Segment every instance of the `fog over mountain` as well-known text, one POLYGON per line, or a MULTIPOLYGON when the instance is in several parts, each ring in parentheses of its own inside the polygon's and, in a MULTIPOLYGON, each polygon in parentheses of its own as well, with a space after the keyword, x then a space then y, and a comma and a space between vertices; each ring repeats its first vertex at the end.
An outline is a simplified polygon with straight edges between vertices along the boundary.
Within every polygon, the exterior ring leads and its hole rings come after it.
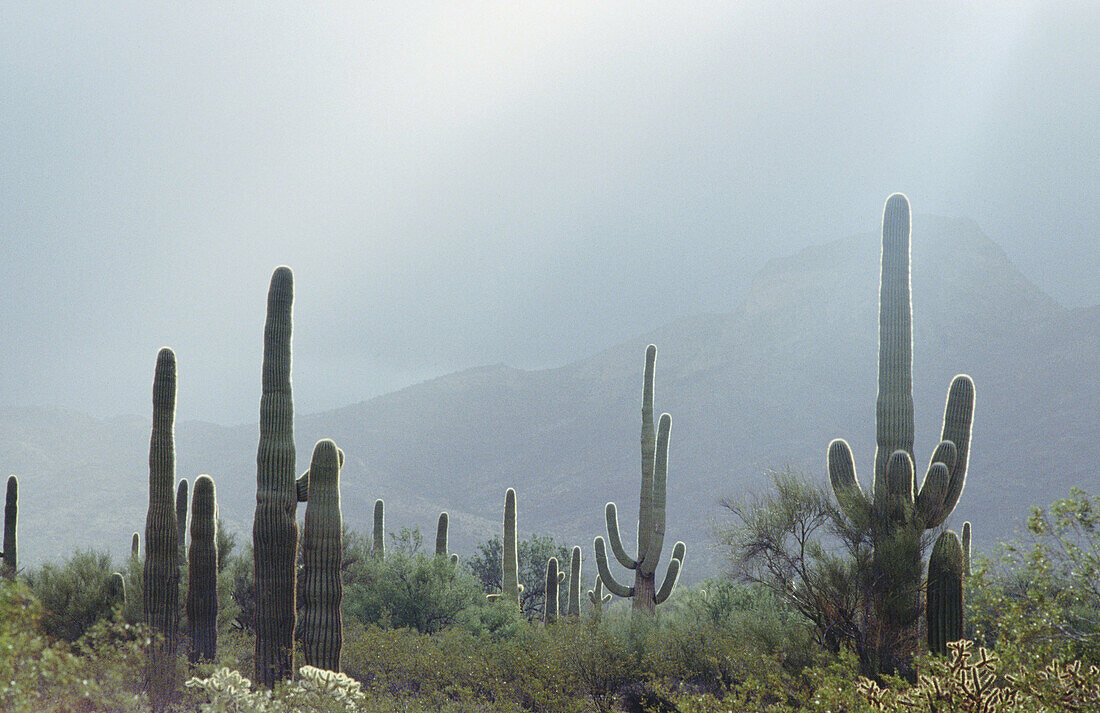
MULTIPOLYGON (((0 402, 12 414, 33 406, 79 411, 124 427, 127 413, 145 418, 156 349, 173 345, 180 360, 180 419, 225 424, 249 423, 256 418, 263 296, 272 268, 288 263, 297 273, 295 384, 300 413, 323 412, 452 372, 499 362, 530 371, 565 367, 665 324, 703 324, 691 315, 763 310, 766 299, 793 299, 793 292, 765 293, 750 283, 770 261, 840 236, 875 230, 886 195, 903 190, 917 212, 971 218, 994 238, 1054 315, 1100 303, 1096 138, 1100 104, 1097 3, 1021 1, 991 3, 748 2, 682 5, 665 3, 265 3, 257 5, 41 2, 4 8, 0 31, 0 402)), ((712 328, 779 340, 783 326, 718 322, 712 328)), ((954 297, 991 318, 1012 312, 977 300, 977 279, 954 297)), ((661 362, 667 388, 679 372, 676 340, 664 340, 661 362)), ((632 347, 608 371, 633 375, 641 352, 632 347)), ((791 332, 784 337, 825 355, 842 350, 791 332)), ((779 377, 760 366, 754 373, 764 394, 779 377)), ((943 387, 937 383, 919 409, 932 414, 943 387)), ((0 452, 0 468, 18 473, 21 460, 0 452)), ((101 442, 72 455, 91 463, 101 442)), ((994 330, 986 320, 972 318, 969 332, 994 330)), ((784 443, 762 426, 758 438, 784 443)))
MULTIPOLYGON (((550 533, 569 544, 581 544, 592 567, 591 538, 603 532, 603 503, 614 499, 625 531, 634 532, 638 502, 641 370, 646 343, 658 344, 655 409, 672 413, 667 536, 689 545, 685 574, 690 580, 718 570, 710 533, 721 496, 748 497, 764 488, 766 469, 791 466, 825 482, 825 446, 835 436, 850 440, 866 488, 874 453, 879 237, 871 233, 810 247, 770 262, 750 281, 742 303, 729 312, 680 319, 559 368, 526 371, 501 364, 464 370, 373 399, 295 418, 299 471, 305 469, 315 440, 331 436, 348 454, 342 475, 343 513, 348 525, 367 532, 374 498, 387 499, 387 526, 432 528, 441 509, 450 512, 452 550, 469 555, 475 543, 498 533, 505 488, 517 488, 520 533, 550 533)), ((1100 309, 1065 308, 1033 284, 972 221, 916 214, 913 220, 912 258, 916 461, 923 466, 937 441, 948 383, 957 372, 970 373, 976 384, 976 407, 968 482, 950 526, 971 519, 978 549, 1008 536, 1033 504, 1045 504, 1076 486, 1100 490, 1097 471, 1100 391, 1100 309)), ((19 408, 0 412, 0 451, 7 469, 21 476, 21 554, 28 564, 87 545, 124 553, 131 531, 142 529, 147 501, 149 417, 100 419, 65 410, 19 408)), ((256 426, 225 427, 185 420, 177 424, 178 476, 192 480, 201 472, 215 476, 222 518, 247 540, 255 501, 256 426)), ((320 378, 298 363, 293 383, 320 378)), ((297 315, 296 342, 309 322, 297 315)), ((241 340, 261 342, 259 326, 241 340)), ((151 363, 142 376, 147 392, 153 375, 151 363)), ((253 392, 258 401, 259 367, 255 367, 253 392)), ((191 386, 181 379, 180 400, 191 386)))

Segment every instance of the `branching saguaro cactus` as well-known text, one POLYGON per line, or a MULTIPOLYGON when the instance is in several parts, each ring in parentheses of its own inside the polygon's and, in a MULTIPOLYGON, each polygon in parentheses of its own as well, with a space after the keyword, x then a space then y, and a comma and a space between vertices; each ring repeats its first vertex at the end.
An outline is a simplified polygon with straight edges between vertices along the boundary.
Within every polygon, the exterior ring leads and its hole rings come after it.
POLYGON ((655 435, 653 421, 653 402, 656 347, 649 344, 646 353, 643 384, 641 441, 642 463, 642 478, 640 495, 637 558, 632 558, 626 553, 619 531, 616 507, 614 503, 607 503, 605 511, 608 534, 613 553, 622 566, 635 571, 635 583, 631 588, 618 583, 611 575, 603 537, 596 537, 594 543, 600 578, 611 593, 624 598, 633 598, 634 611, 655 612, 655 606, 667 600, 674 588, 680 572, 685 554, 684 542, 676 542, 663 584, 658 591, 655 587, 655 572, 663 547, 666 519, 666 487, 668 463, 668 446, 671 418, 667 413, 662 415, 655 435))
POLYGON ((310 468, 309 494, 305 514, 302 546, 303 568, 303 606, 301 628, 303 648, 306 665, 337 672, 341 671, 342 627, 341 609, 342 595, 341 565, 343 557, 342 534, 342 516, 340 504, 340 460, 335 442, 324 438, 315 445, 310 468))
POLYGON ((597 576, 594 583, 593 589, 587 592, 589 599, 592 604, 593 617, 597 622, 601 618, 603 609, 611 600, 612 594, 604 594, 603 585, 601 578, 597 576))
POLYGON ((164 637, 162 644, 151 647, 147 683, 153 708, 160 711, 165 706, 168 694, 174 687, 175 656, 179 623, 179 582, 180 578, 179 551, 174 490, 175 478, 174 425, 177 379, 175 354, 170 348, 163 348, 158 352, 153 387, 153 410, 149 457, 149 502, 145 532, 145 558, 143 572, 143 614, 146 622, 164 637))
POLYGON ((193 664, 201 661, 213 661, 216 656, 216 644, 218 601, 217 575, 218 571, 216 491, 214 481, 207 475, 201 475, 195 480, 192 495, 190 529, 190 545, 188 551, 188 586, 186 609, 191 647, 188 660, 193 664))
POLYGON ((254 517, 253 534, 255 598, 255 679, 270 689, 277 681, 289 678, 294 672, 293 652, 296 609, 296 557, 298 530, 295 513, 297 500, 293 430, 293 405, 291 383, 291 357, 293 278, 291 270, 284 266, 275 269, 269 289, 264 339, 259 445, 257 459, 257 504, 254 517))
POLYGON ((932 653, 945 656, 948 651, 948 644, 964 638, 964 613, 963 590, 964 557, 963 546, 957 534, 948 529, 937 538, 929 560, 927 584, 926 615, 928 647, 932 653))
POLYGON ((912 342, 910 284, 910 212, 908 200, 901 193, 889 196, 883 212, 880 293, 879 387, 876 414, 877 444, 873 491, 868 499, 858 482, 850 447, 843 439, 834 440, 828 447, 828 470, 836 499, 850 520, 870 537, 874 553, 865 587, 870 603, 865 618, 863 666, 865 675, 896 672, 913 679, 912 658, 916 648, 921 574, 920 548, 924 530, 940 526, 952 512, 963 490, 968 460, 975 388, 969 376, 959 375, 952 380, 945 410, 941 440, 934 452, 920 490, 915 487, 913 457, 912 342))
POLYGON ((2 557, 0 557, 0 576, 14 576, 17 570, 17 534, 18 512, 18 478, 14 475, 10 475, 7 480, 6 487, 3 545, 2 557))
POLYGON ((557 622, 559 618, 559 585, 565 580, 565 573, 559 570, 559 564, 556 557, 550 557, 547 564, 545 580, 544 624, 552 624, 557 622))
POLYGON ((458 562, 458 554, 452 554, 448 557, 448 541, 449 517, 447 512, 442 512, 439 516, 437 523, 435 554, 437 557, 448 558, 451 564, 456 566, 458 562))
POLYGON ((579 618, 580 614, 581 565, 581 547, 575 546, 571 552, 569 583, 566 611, 566 616, 575 618, 579 618))
POLYGON ((385 556, 385 544, 384 501, 381 499, 377 499, 374 505, 372 539, 373 537, 372 555, 379 560, 384 560, 385 556))
POLYGON ((516 495, 514 489, 509 488, 506 493, 503 523, 502 562, 502 593, 486 595, 489 601, 503 600, 514 604, 518 611, 520 607, 520 595, 523 591, 523 585, 519 583, 518 564, 518 550, 516 520, 517 516, 516 495))

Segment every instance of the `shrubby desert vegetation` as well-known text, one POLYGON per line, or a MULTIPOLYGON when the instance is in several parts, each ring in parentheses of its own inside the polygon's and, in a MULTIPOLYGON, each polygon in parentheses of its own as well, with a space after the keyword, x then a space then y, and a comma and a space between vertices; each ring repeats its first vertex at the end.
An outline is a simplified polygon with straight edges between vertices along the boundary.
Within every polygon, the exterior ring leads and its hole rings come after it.
POLYGON ((535 534, 521 540, 523 507, 536 507, 540 493, 504 492, 500 533, 466 556, 449 551, 449 516, 439 514, 433 547, 417 528, 386 529, 384 502, 377 501, 370 535, 345 527, 339 500, 344 452, 329 438, 317 442, 305 472, 297 473, 290 374, 293 276, 280 266, 272 277, 265 330, 255 512, 251 536, 222 528, 214 479, 177 480, 175 469, 176 354, 166 347, 156 356, 147 520, 124 563, 85 549, 63 561, 22 568, 18 558, 18 479, 8 478, 0 596, 0 710, 23 711, 667 711, 1086 711, 1100 709, 1100 496, 1079 489, 1034 508, 1019 538, 981 555, 972 553, 970 522, 957 534, 945 526, 965 488, 976 387, 966 374, 950 382, 941 433, 918 485, 914 452, 908 200, 895 193, 883 212, 877 447, 871 491, 863 492, 847 442, 824 444, 831 488, 793 470, 771 472, 762 490, 715 506, 715 542, 728 566, 723 575, 688 587, 679 578, 692 561, 684 542, 664 543, 677 529, 665 516, 672 416, 655 416, 656 347, 646 349, 642 383, 641 472, 636 550, 620 530, 616 503, 606 504, 606 533, 593 533, 594 572, 584 570, 584 548, 535 534))

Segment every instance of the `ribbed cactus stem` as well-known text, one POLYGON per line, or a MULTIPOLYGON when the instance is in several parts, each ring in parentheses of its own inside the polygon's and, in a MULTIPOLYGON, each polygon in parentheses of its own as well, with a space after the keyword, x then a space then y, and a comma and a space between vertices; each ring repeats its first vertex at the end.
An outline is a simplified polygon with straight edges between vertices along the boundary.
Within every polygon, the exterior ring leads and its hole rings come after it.
POLYGON ((163 635, 163 643, 150 649, 149 690, 154 709, 161 710, 165 704, 169 689, 173 687, 174 658, 179 624, 179 587, 180 577, 178 532, 175 508, 175 476, 174 421, 176 401, 176 360, 174 352, 167 347, 158 352, 153 385, 153 411, 149 455, 149 502, 145 532, 145 559, 143 573, 143 614, 146 622, 156 631, 163 635))
POLYGON ((383 499, 379 499, 375 502, 373 514, 373 544, 372 555, 378 559, 384 559, 385 555, 384 503, 383 499))
POLYGON ((342 627, 341 606, 343 594, 341 574, 342 554, 342 516, 340 502, 340 476, 338 451, 333 440, 323 439, 315 445, 310 468, 309 498, 306 506, 302 547, 303 571, 303 604, 301 630, 304 657, 307 665, 331 671, 341 671, 342 627))
POLYGON ((949 643, 964 638, 963 605, 963 547, 957 534, 949 529, 937 538, 929 560, 926 608, 928 645, 931 653, 946 656, 949 643))
POLYGON ((13 576, 17 570, 18 561, 17 554, 18 497, 18 478, 14 475, 10 475, 7 480, 6 487, 3 546, 0 570, 0 575, 13 576))
POLYGON ((941 440, 933 453, 919 490, 913 466, 912 323, 910 264, 910 208, 906 196, 895 193, 888 198, 883 212, 880 284, 878 398, 876 408, 876 452, 873 489, 869 499, 860 489, 849 445, 839 438, 828 445, 828 468, 833 490, 843 511, 856 526, 870 534, 873 549, 872 570, 864 585, 872 604, 867 611, 862 634, 869 646, 863 657, 865 675, 896 672, 914 680, 912 665, 919 615, 919 591, 921 575, 920 542, 924 530, 939 527, 953 511, 965 484, 974 404, 974 385, 966 374, 953 378, 945 407, 941 440))
POLYGON ((213 661, 216 656, 216 645, 218 602, 217 576, 218 571, 216 491, 214 481, 207 475, 200 475, 195 481, 192 494, 190 529, 190 543, 188 551, 188 586, 186 609, 191 646, 189 659, 192 664, 202 661, 213 661))
POLYGON ((446 557, 448 552, 448 513, 443 512, 438 516, 435 546, 435 556, 446 557))
POLYGON ((125 604, 126 598, 126 588, 124 576, 119 572, 115 572, 108 578, 107 589, 107 594, 108 602, 112 610, 118 610, 125 604))
POLYGON ((559 614, 559 585, 561 581, 559 569, 557 557, 550 557, 547 563, 545 581, 544 624, 552 624, 558 621, 559 614))
POLYGON ((516 523, 517 515, 516 494, 513 488, 509 488, 506 493, 503 522, 502 565, 502 591, 498 594, 491 594, 487 596, 490 601, 495 601, 499 599, 510 602, 518 609, 520 608, 520 595, 524 589, 519 581, 517 527, 516 523))
MULTIPOLYGON (((632 587, 618 583, 611 574, 604 539, 600 537, 595 538, 594 545, 599 576, 610 592, 618 596, 632 598, 634 610, 652 613, 659 602, 654 573, 661 555, 666 527, 668 452, 671 417, 666 413, 661 416, 655 432, 653 425, 653 405, 656 347, 650 344, 646 351, 643 379, 641 442, 642 460, 642 478, 639 509, 638 555, 634 559, 626 553, 620 533, 615 503, 607 503, 605 510, 608 538, 614 555, 621 565, 635 571, 635 581, 632 587)), ((666 598, 674 587, 683 559, 674 557, 680 561, 670 566, 663 589, 666 598)))
POLYGON ((179 481, 176 492, 175 504, 176 510, 176 518, 178 533, 179 557, 181 570, 187 566, 187 525, 188 503, 188 481, 184 478, 179 481))
POLYGON ((580 616, 581 567, 581 549, 578 545, 571 550, 569 581, 569 585, 566 612, 567 616, 576 618, 580 616))
POLYGON ((962 570, 964 577, 970 575, 971 571, 971 546, 972 528, 971 523, 968 521, 963 523, 961 541, 963 564, 962 570))
POLYGON ((135 558, 140 556, 140 536, 138 532, 133 532, 131 540, 131 557, 135 558))
POLYGON ((297 499, 291 379, 291 356, 293 277, 290 269, 284 266, 275 270, 269 288, 263 350, 262 382, 263 386, 260 409, 260 434, 257 458, 257 503, 254 517, 253 538, 256 601, 255 622, 255 680, 269 689, 278 681, 288 679, 295 671, 293 653, 296 610, 296 558, 298 530, 295 514, 297 499))

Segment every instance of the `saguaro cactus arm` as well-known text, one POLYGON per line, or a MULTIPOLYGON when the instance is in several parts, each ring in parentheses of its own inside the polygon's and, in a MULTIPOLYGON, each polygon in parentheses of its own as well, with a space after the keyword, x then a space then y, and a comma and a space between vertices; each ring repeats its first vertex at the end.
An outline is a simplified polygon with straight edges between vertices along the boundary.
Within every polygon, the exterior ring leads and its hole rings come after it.
POLYGON ((621 584, 616 581, 610 571, 608 564, 605 542, 601 536, 597 536, 594 541, 594 547, 599 578, 611 593, 619 597, 628 598, 633 596, 635 591, 633 586, 628 587, 621 584))
POLYGON ((683 561, 686 551, 685 543, 677 541, 673 549, 672 557, 669 563, 665 578, 660 589, 655 596, 655 603, 659 605, 665 602, 673 591, 677 582, 680 571, 683 565, 683 561))
POLYGON ((610 502, 605 505, 605 518, 607 526, 608 536, 612 551, 615 557, 623 567, 630 569, 634 569, 638 567, 638 562, 629 556, 626 552, 621 539, 617 515, 617 509, 615 503, 610 502))

